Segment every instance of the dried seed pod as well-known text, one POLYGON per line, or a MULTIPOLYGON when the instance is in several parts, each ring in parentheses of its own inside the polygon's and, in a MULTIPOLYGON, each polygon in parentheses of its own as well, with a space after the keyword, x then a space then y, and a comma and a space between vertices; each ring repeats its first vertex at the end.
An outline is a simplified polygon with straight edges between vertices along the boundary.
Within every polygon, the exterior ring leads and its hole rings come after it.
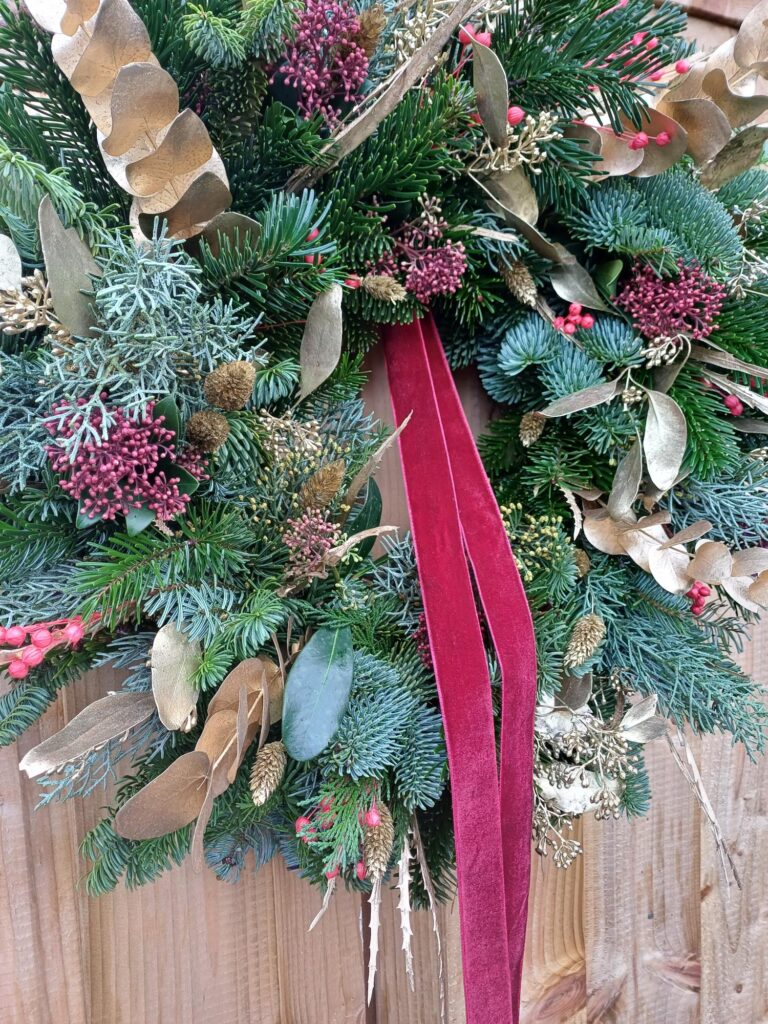
POLYGON ((253 802, 256 806, 264 806, 275 792, 282 781, 287 763, 287 755, 282 741, 277 741, 265 745, 258 753, 252 768, 250 778, 250 786, 253 802))
POLYGON ((597 614, 592 613, 583 617, 576 623, 564 656, 564 667, 573 668, 582 665, 593 656, 605 638, 606 629, 604 620, 597 614))
POLYGON ((379 39, 387 21, 386 15, 382 4, 376 3, 361 12, 358 16, 359 29, 354 40, 365 52, 367 57, 372 57, 376 49, 379 39))
POLYGON ((346 466, 343 460, 338 459, 319 468, 305 483, 300 489, 299 496, 302 506, 307 509, 325 509, 339 492, 345 476, 346 466))
POLYGON ((584 550, 578 547, 574 552, 574 559, 579 576, 582 578, 587 575, 591 568, 591 562, 588 553, 584 550))
POLYGON ((243 408, 251 397, 256 377, 256 368, 249 362, 241 360, 221 364, 208 374, 204 383, 205 397, 209 404, 225 411, 235 411, 243 408))
POLYGON ((365 292, 374 298, 383 301, 395 303, 402 301, 407 295, 406 288, 390 275, 366 275, 362 280, 361 286, 365 292))
POLYGON ((186 427, 186 439, 189 443, 203 452, 210 453, 219 449, 226 441, 229 435, 230 427, 226 418, 220 413, 208 410, 195 413, 188 421, 186 427))
POLYGON ((500 264, 500 274, 510 292, 522 304, 535 307, 537 299, 537 290, 535 282, 529 270, 521 260, 510 265, 506 264, 500 264))
POLYGON ((544 430, 546 423, 546 418, 538 413, 534 412, 530 412, 523 415, 520 422, 519 431, 519 436, 522 444, 526 447, 533 445, 541 436, 544 430))

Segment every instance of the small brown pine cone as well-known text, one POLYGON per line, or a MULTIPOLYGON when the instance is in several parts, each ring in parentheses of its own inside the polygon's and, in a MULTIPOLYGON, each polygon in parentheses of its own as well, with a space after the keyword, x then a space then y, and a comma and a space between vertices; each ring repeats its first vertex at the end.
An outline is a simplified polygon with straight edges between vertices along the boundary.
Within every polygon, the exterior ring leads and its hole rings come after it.
POLYGON ((286 766, 287 758, 286 750, 282 741, 277 741, 265 745, 258 753, 252 768, 250 778, 250 786, 253 802, 256 806, 263 806, 275 792, 282 781, 286 766))
POLYGON ((375 299, 396 303, 405 299, 407 293, 405 288, 392 276, 385 274, 381 275, 368 275, 362 278, 362 289, 375 299))
POLYGON ((378 802, 377 807, 381 821, 379 825, 365 827, 363 847, 364 860, 368 876, 374 881, 382 880, 386 872, 392 855, 394 844, 394 825, 391 813, 385 804, 378 802))
POLYGON ((526 448, 532 445, 541 437, 544 430, 547 418, 536 412, 531 412, 523 415, 520 422, 519 431, 519 436, 522 443, 526 448))
POLYGON ((578 667, 590 659, 595 653, 605 638, 606 630, 604 620, 599 616, 593 613, 585 616, 576 623, 564 656, 564 665, 566 669, 578 667))
POLYGON ((205 410, 192 415, 186 425, 186 441, 203 452, 210 453, 219 449, 226 441, 229 435, 230 427, 226 418, 220 413, 209 410, 205 410))
POLYGON ((382 4, 376 3, 362 11, 358 16, 359 29, 355 36, 354 40, 365 52, 367 57, 372 57, 375 51, 382 31, 386 24, 387 20, 382 4))
POLYGON ((346 465, 343 460, 339 459, 320 467, 305 483, 300 489, 299 496, 302 506, 307 509, 311 508, 321 510, 326 508, 338 493, 343 482, 346 470, 346 465))
POLYGON ((256 368, 248 361, 235 361, 228 363, 222 363, 207 375, 204 382, 205 397, 210 405, 226 411, 234 411, 244 408, 252 394, 256 375, 256 368))
POLYGON ((510 265, 500 264, 500 273, 509 290, 518 301, 525 305, 532 307, 536 305, 537 297, 537 290, 534 279, 525 264, 521 260, 510 265))

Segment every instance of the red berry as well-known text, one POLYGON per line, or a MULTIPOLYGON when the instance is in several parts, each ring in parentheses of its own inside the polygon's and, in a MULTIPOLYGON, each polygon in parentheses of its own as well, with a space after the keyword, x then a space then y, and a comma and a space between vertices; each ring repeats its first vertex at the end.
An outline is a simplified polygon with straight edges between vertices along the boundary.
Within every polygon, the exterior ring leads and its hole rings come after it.
POLYGON ((320 232, 318 228, 313 228, 306 237, 306 241, 310 242, 314 240, 319 237, 320 232))
POLYGON ((306 254, 304 257, 304 262, 311 264, 319 265, 323 262, 323 258, 322 254, 306 254))
POLYGON ((657 70, 652 73, 648 76, 650 81, 656 82, 662 79, 663 75, 663 71, 657 70))
POLYGON ((569 315, 568 322, 572 324, 577 328, 582 327, 583 318, 580 316, 569 315))
POLYGON ((364 820, 365 824, 370 827, 378 827, 381 823, 381 817, 375 805, 365 813, 364 820))
POLYGON ((659 38, 653 37, 645 44, 647 50, 652 50, 658 47, 659 43, 659 38))
POLYGON ((326 796, 321 799, 318 806, 321 810, 326 812, 330 810, 333 804, 333 798, 330 796, 326 796))
POLYGON ((477 124, 482 124, 482 118, 478 111, 474 111, 469 114, 471 120, 477 124))
POLYGON ((507 120, 509 125, 514 127, 523 121, 526 115, 524 110, 518 106, 510 106, 507 113, 507 120))
POLYGON ((594 325, 594 317, 590 314, 585 314, 581 319, 581 327, 585 329, 591 329, 594 325))
POLYGON ((82 639, 84 635, 84 630, 82 625, 78 622, 69 622, 63 631, 63 635, 68 642, 73 645, 79 643, 82 639))
POLYGON ((636 134, 629 144, 629 148, 635 150, 646 148, 649 143, 649 138, 647 134, 641 131, 636 134))
POLYGON ((14 679, 20 680, 26 677, 29 671, 28 666, 20 659, 15 659, 8 664, 8 674, 14 679))
POLYGON ((35 646, 31 646, 24 649, 21 655, 21 658, 25 665, 32 667, 39 665, 43 661, 45 656, 43 650, 35 646))
POLYGON ((563 330, 565 323, 565 318, 561 316, 556 316, 553 320, 553 327, 557 330, 563 330))
POLYGON ((361 881, 365 879, 367 874, 365 863, 361 860, 362 861, 358 861, 355 867, 355 871, 357 878, 361 881))
POLYGON ((744 408, 743 404, 739 400, 738 404, 731 408, 731 411, 734 416, 741 416, 744 412, 744 408))
POLYGON ((469 45, 474 41, 476 30, 472 25, 465 25, 460 28, 458 35, 460 41, 465 46, 469 45))
POLYGON ((689 61, 685 59, 679 59, 675 65, 675 69, 678 74, 685 74, 690 71, 691 65, 689 61))
POLYGON ((34 631, 31 635, 32 644, 36 647, 45 650, 50 647, 53 640, 52 635, 48 629, 43 628, 34 631))
POLYGON ((569 316, 578 316, 582 314, 583 308, 581 304, 577 303, 571 303, 569 306, 569 316))
POLYGON ((723 399, 724 404, 729 410, 733 410, 737 406, 741 404, 739 399, 736 395, 728 394, 723 399))
POLYGON ((487 47, 491 47, 492 37, 491 32, 479 32, 475 34, 475 41, 487 47))
POLYGON ((655 138, 656 144, 661 147, 668 145, 671 140, 671 136, 669 132, 665 131, 661 131, 655 138))
POLYGON ((336 867, 331 870, 325 872, 325 876, 327 880, 331 880, 335 878, 339 875, 340 871, 339 867, 336 867))
POLYGON ((644 41, 648 34, 648 31, 637 31, 630 41, 633 46, 638 46, 644 41))
POLYGON ((703 598, 711 595, 711 591, 710 587, 704 584, 699 584, 698 590, 699 596, 703 598))
POLYGON ((6 630, 6 642, 10 645, 15 647, 23 644, 26 638, 26 630, 19 626, 12 626, 6 630))
POLYGON ((691 609, 691 613, 695 616, 701 615, 704 609, 702 605, 694 605, 691 609))
POLYGON ((362 283, 360 278, 356 276, 351 276, 345 280, 344 284, 348 287, 354 290, 360 287, 362 283))
POLYGON ((576 326, 573 322, 569 321, 564 324, 563 329, 564 333, 568 335, 572 335, 576 333, 576 326))
POLYGON ((309 818, 305 816, 301 816, 296 819, 295 824, 295 830, 297 835, 300 835, 306 827, 310 825, 311 823, 309 818))

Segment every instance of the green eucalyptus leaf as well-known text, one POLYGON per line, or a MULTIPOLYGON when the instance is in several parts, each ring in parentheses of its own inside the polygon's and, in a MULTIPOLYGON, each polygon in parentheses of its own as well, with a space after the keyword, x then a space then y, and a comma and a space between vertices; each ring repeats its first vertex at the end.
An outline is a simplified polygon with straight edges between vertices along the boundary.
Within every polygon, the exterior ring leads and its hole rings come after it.
POLYGON ((129 536, 134 536, 138 534, 148 527, 155 519, 155 512, 142 506, 142 508, 132 509, 126 514, 126 528, 129 536))
POLYGON ((615 259, 603 263, 597 267, 594 273, 594 280, 601 292, 606 296, 612 298, 616 293, 618 280, 623 270, 623 261, 619 259, 615 259))
POLYGON ((353 679, 353 653, 351 631, 346 628, 320 628, 299 654, 287 678, 283 703, 282 738, 289 756, 299 761, 307 761, 319 755, 333 739, 348 703, 353 679))
POLYGON ((168 396, 155 404, 153 414, 155 418, 162 416, 165 418, 164 426, 173 432, 178 439, 180 428, 180 419, 178 409, 175 401, 172 397, 168 396))
POLYGON ((76 521, 76 529, 85 529, 94 525, 102 520, 103 515, 99 514, 91 517, 83 510, 82 505, 79 505, 76 521))
MULTIPOLYGON (((358 508, 353 509, 347 521, 346 530, 350 536, 380 526, 383 508, 382 495, 377 483, 373 478, 369 478, 364 494, 364 499, 358 508)), ((363 557, 368 556, 376 541, 376 537, 368 537, 358 545, 358 553, 363 557)))

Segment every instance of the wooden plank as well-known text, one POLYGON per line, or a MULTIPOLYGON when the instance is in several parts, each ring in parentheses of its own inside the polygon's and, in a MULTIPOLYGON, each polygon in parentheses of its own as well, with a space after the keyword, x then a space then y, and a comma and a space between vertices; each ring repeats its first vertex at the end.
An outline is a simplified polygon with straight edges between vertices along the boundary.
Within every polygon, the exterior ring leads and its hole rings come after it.
MULTIPOLYGON (((701 871, 702 968, 702 1024, 762 1024, 768 1020, 768 919, 766 915, 765 881, 768 876, 768 764, 763 756, 754 763, 750 762, 742 747, 733 747, 726 738, 707 738, 703 743, 701 770, 707 790, 743 883, 743 890, 726 885, 708 826, 702 818, 701 835, 702 862, 701 871)), ((744 668, 764 684, 768 682, 768 627, 764 625, 757 631, 749 648, 741 660, 744 668)))

